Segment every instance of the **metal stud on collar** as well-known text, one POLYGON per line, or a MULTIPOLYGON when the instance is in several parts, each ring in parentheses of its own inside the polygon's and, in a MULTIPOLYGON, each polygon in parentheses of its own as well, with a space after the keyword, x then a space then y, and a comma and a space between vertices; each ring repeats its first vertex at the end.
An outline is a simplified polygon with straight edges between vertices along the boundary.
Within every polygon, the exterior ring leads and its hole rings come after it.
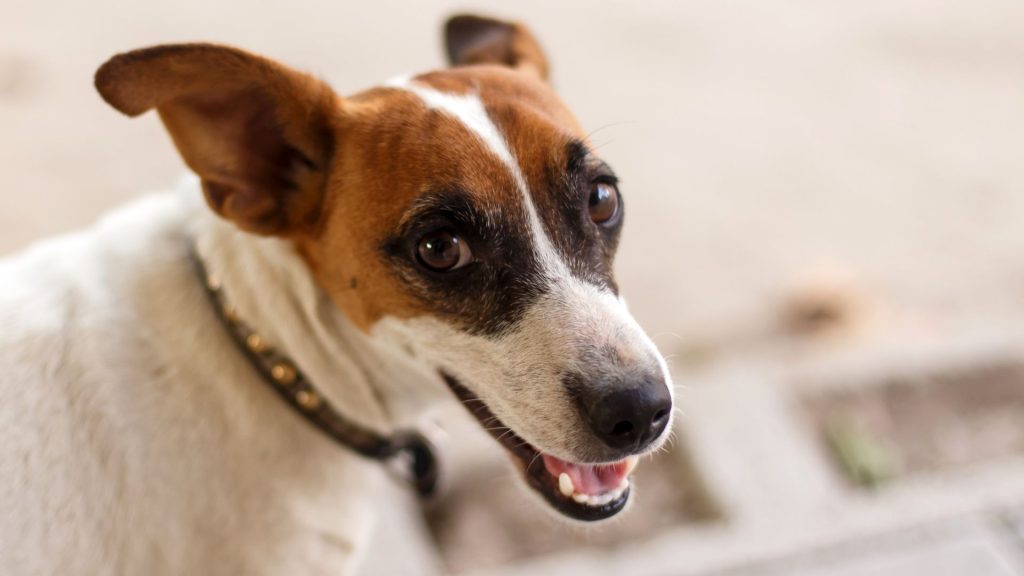
POLYGON ((382 436, 346 418, 331 405, 306 378, 296 365, 241 319, 235 308, 228 304, 220 278, 208 273, 198 251, 192 246, 192 258, 213 308, 239 347, 263 378, 290 405, 307 420, 337 442, 366 457, 380 461, 396 462, 419 495, 425 498, 431 496, 436 490, 439 473, 435 448, 427 438, 417 431, 401 430, 388 437, 382 436))
POLYGON ((274 381, 279 385, 288 386, 295 382, 297 375, 295 368, 285 362, 279 362, 272 367, 270 374, 274 381))

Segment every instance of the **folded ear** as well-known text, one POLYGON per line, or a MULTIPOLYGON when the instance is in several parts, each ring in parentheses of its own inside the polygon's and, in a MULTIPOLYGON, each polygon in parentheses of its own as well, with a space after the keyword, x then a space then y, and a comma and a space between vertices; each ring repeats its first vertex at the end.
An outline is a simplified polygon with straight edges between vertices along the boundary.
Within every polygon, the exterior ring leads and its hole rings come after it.
POLYGON ((547 81, 549 70, 548 62, 540 45, 533 35, 524 25, 471 15, 458 15, 449 19, 445 26, 446 47, 450 64, 454 66, 477 64, 496 64, 505 65, 537 75, 547 81))
POLYGON ((326 171, 333 143, 332 118, 340 102, 332 90, 321 81, 264 58, 234 48, 204 44, 164 45, 116 55, 98 69, 94 82, 103 99, 128 116, 137 116, 155 107, 186 164, 200 176, 206 200, 215 211, 243 229, 262 234, 285 234, 316 219, 321 202, 326 171))

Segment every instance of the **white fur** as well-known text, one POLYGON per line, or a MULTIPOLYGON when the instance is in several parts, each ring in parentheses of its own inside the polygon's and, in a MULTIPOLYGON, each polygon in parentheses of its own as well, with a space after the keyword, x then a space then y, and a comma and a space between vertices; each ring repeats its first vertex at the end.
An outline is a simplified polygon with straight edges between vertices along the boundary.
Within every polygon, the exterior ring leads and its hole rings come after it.
POLYGON ((209 215, 194 179, 178 193, 149 197, 115 212, 88 231, 47 241, 0 263, 0 533, 0 574, 350 574, 372 526, 374 485, 382 481, 382 468, 341 448, 295 414, 254 372, 213 313, 186 252, 193 233, 237 308, 273 342, 287 350, 343 412, 381 430, 390 429, 404 404, 442 391, 436 376, 424 373, 348 324, 316 287, 297 256, 283 243, 242 234, 209 215))

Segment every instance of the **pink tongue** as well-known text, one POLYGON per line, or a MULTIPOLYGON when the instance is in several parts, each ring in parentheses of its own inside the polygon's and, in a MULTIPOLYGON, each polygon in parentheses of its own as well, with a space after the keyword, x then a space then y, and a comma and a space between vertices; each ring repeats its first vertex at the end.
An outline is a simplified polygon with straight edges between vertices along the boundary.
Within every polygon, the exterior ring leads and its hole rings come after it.
POLYGON ((628 464, 626 460, 608 464, 593 465, 569 463, 552 456, 544 454, 542 457, 547 471, 557 480, 562 473, 567 473, 572 480, 576 492, 591 495, 599 495, 616 489, 627 475, 628 464))

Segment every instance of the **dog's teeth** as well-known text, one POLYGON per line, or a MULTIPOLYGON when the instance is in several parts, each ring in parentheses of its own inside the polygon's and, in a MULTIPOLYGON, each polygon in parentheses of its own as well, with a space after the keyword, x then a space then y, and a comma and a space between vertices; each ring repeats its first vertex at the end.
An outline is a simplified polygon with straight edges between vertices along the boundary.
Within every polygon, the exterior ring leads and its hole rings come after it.
POLYGON ((612 491, 601 494, 590 495, 582 493, 573 493, 570 498, 578 503, 593 507, 601 507, 619 499, 628 487, 628 482, 624 482, 618 487, 612 491))
POLYGON ((559 476, 558 480, 560 492, 565 496, 568 497, 572 496, 575 490, 574 485, 571 478, 567 473, 563 472, 559 476))
POLYGON ((630 485, 628 478, 623 478, 619 485, 610 491, 599 494, 587 494, 575 491, 575 488, 571 478, 567 473, 561 473, 558 478, 559 490, 565 497, 570 498, 577 503, 593 507, 601 507, 619 499, 630 485))

